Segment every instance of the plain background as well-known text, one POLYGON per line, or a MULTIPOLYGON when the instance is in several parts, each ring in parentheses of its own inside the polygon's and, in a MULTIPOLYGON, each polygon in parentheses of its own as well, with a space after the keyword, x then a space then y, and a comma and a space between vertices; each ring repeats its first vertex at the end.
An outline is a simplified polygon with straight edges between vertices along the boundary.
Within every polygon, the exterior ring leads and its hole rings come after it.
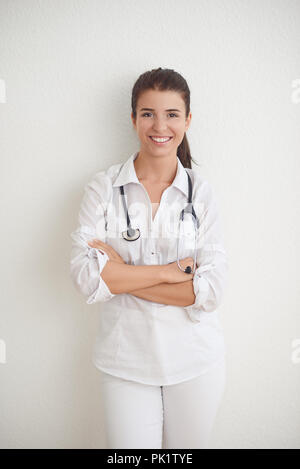
POLYGON ((213 186, 219 200, 230 267, 228 286, 220 310, 227 348, 227 387, 211 438, 211 448, 300 448, 300 401, 299 240, 300 4, 298 0, 199 1, 85 0, 0 0, 1 156, 1 311, 0 338, 6 349, 6 362, 0 364, 0 444, 2 448, 105 448, 98 370, 91 364, 91 352, 98 325, 99 305, 87 305, 72 285, 69 274, 70 233, 75 229, 84 186, 96 172, 127 159, 140 146, 130 119, 132 86, 141 73, 156 67, 173 68, 184 76, 190 86, 192 121, 187 134, 193 158, 200 164, 196 168, 213 186))

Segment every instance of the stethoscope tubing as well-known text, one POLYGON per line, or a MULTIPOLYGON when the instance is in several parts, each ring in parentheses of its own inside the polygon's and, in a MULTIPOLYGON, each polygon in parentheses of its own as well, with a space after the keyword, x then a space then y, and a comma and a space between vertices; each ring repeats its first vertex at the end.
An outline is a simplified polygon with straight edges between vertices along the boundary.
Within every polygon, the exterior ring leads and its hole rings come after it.
MULTIPOLYGON (((186 172, 188 179, 189 190, 188 197, 188 203, 186 207, 181 211, 180 215, 179 224, 184 221, 184 213, 191 213, 193 218, 194 226, 195 237, 194 254, 194 261, 193 270, 189 265, 184 269, 180 266, 178 257, 179 253, 179 241, 180 231, 177 240, 177 265, 180 270, 188 274, 195 273, 196 267, 196 260, 197 252, 196 247, 197 231, 200 225, 199 220, 194 210, 192 202, 192 194, 193 190, 192 183, 190 176, 186 170, 186 172)), ((126 215, 127 221, 127 230, 121 233, 124 240, 129 241, 133 241, 137 240, 140 236, 140 231, 138 228, 134 229, 132 228, 125 199, 124 188, 123 186, 120 186, 120 191, 124 209, 126 215)))

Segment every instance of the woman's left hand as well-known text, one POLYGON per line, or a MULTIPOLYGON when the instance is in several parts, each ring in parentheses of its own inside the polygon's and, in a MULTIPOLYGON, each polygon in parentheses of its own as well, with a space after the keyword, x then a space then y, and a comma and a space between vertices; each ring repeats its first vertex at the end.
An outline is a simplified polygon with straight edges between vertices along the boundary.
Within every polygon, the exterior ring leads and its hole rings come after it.
POLYGON ((109 259, 110 260, 116 262, 125 264, 125 262, 121 256, 109 245, 97 239, 94 239, 90 241, 89 240, 88 245, 91 247, 98 249, 100 252, 103 251, 108 255, 109 259))

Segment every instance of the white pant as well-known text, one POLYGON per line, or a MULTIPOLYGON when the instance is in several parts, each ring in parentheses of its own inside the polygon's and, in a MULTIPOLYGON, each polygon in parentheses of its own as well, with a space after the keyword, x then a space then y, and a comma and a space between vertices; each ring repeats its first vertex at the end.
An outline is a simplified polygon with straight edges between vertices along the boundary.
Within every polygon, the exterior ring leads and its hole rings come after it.
POLYGON ((101 371, 101 380, 104 423, 107 441, 107 449, 136 449, 140 448, 161 449, 185 449, 206 448, 216 415, 225 390, 225 358, 210 371, 200 376, 178 384, 163 386, 148 385, 135 382, 116 377, 101 371))

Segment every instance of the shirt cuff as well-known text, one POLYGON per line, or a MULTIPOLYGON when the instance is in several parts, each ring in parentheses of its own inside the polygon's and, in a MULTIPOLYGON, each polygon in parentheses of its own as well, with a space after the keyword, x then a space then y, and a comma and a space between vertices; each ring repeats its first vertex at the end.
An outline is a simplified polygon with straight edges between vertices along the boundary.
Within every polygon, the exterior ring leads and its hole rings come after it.
POLYGON ((86 302, 88 304, 92 304, 101 301, 103 302, 108 301, 116 295, 112 293, 100 274, 105 266, 109 258, 106 252, 102 251, 103 255, 97 248, 90 248, 88 252, 89 258, 93 257, 97 262, 97 270, 95 270, 91 273, 91 277, 98 277, 99 281, 98 285, 96 289, 88 298, 86 302))
POLYGON ((106 264, 109 259, 107 253, 98 249, 88 245, 88 240, 96 234, 88 227, 82 226, 70 234, 74 243, 72 248, 71 257, 71 275, 77 289, 87 298, 86 303, 89 304, 108 301, 116 295, 112 293, 107 285, 101 276, 101 273, 106 264))
POLYGON ((195 297, 195 302, 191 305, 186 306, 185 309, 188 314, 190 319, 194 322, 199 322, 203 311, 201 307, 206 301, 208 298, 210 286, 208 281, 201 275, 198 268, 195 272, 193 279, 193 285, 195 297))

